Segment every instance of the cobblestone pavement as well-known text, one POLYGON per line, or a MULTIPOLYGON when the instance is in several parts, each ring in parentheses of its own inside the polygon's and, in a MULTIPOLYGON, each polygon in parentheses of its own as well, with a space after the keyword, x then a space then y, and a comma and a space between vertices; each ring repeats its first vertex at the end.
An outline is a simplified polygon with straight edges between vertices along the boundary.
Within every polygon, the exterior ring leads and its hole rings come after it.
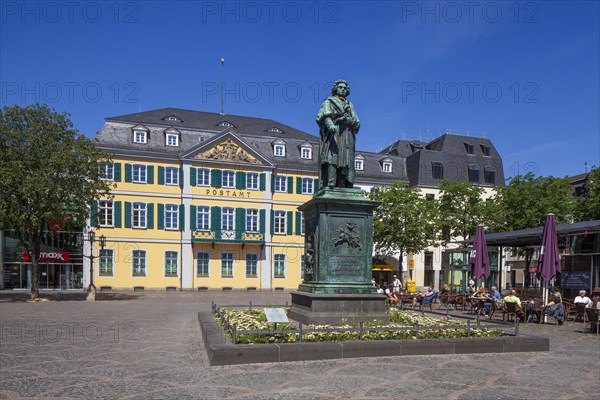
POLYGON ((27 293, 4 291, 0 293, 0 321, 1 325, 0 398, 72 399, 87 398, 134 399, 187 398, 210 399, 368 399, 381 398, 410 399, 423 398, 466 399, 595 399, 600 391, 600 336, 582 332, 582 323, 569 322, 561 326, 529 324, 522 326, 521 334, 550 336, 550 352, 472 355, 389 357, 216 367, 209 367, 197 319, 197 312, 210 310, 211 300, 221 304, 283 304, 291 299, 289 293, 151 292, 99 293, 97 303, 86 302, 82 293, 43 293, 50 300, 37 303, 26 302, 27 293))

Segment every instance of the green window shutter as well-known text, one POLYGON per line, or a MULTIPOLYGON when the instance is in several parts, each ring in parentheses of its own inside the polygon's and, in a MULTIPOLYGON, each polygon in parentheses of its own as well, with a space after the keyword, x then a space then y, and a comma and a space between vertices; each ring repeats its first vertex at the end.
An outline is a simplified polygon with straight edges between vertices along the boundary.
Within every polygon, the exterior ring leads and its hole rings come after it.
POLYGON ((113 177, 114 182, 121 182, 121 163, 114 163, 113 166, 113 177))
POLYGON ((165 168, 162 166, 158 166, 158 178, 157 180, 159 185, 164 185, 165 177, 165 168))
POLYGON ((96 227, 98 226, 98 202, 97 200, 93 200, 90 210, 90 225, 96 227))
POLYGON ((242 232, 245 232, 245 209, 243 208, 236 208, 235 212, 236 224, 236 239, 240 240, 242 232))
POLYGON ((295 234, 297 235, 301 235, 301 231, 302 213, 300 212, 295 212, 296 215, 294 216, 296 217, 295 224, 295 234))
POLYGON ((184 186, 183 181, 184 183, 184 172, 182 167, 178 168, 179 178, 179 187, 183 188, 182 187, 184 186))
POLYGON ((296 193, 298 194, 302 194, 302 178, 300 177, 296 177, 296 193))
POLYGON ((160 230, 164 229, 164 205, 159 203, 157 206, 157 228, 160 230))
POLYGON ((124 226, 127 228, 131 228, 132 224, 132 203, 130 202, 125 202, 125 217, 124 226))
POLYGON ((185 218, 185 208, 183 204, 180 204, 179 207, 179 216, 178 214, 179 220, 179 230, 182 231, 184 230, 185 218))
POLYGON ((292 235, 293 233, 293 211, 289 211, 288 210, 286 219, 287 227, 287 235, 292 235))
POLYGON ((275 180, 277 175, 275 174, 271 174, 271 192, 274 193, 275 191, 275 180))
POLYGON ((266 189, 266 175, 265 173, 261 173, 259 176, 259 190, 261 191, 265 191, 266 189))
POLYGON ((221 188, 222 186, 222 171, 217 169, 213 169, 212 171, 211 169, 211 186, 217 188, 221 188))
POLYGON ((264 209, 261 209, 259 212, 259 225, 260 233, 265 234, 266 213, 264 209))
POLYGON ((125 182, 132 182, 132 165, 127 163, 125 165, 125 182))
POLYGON ((117 228, 121 228, 122 210, 122 205, 120 201, 115 201, 114 203, 113 201, 114 213, 114 227, 117 228))
POLYGON ((153 184, 154 182, 154 167, 152 166, 147 166, 147 184, 153 184))
POLYGON ((314 179, 313 186, 313 193, 316 193, 319 189, 320 180, 318 179, 314 179))
POLYGON ((211 207, 211 230, 216 231, 220 231, 221 227, 221 209, 222 208, 214 206, 216 207, 211 207))
POLYGON ((246 173, 241 171, 237 171, 239 172, 236 172, 236 189, 246 189, 246 173))
POLYGON ((190 185, 192 186, 196 186, 197 184, 197 169, 192 167, 191 169, 190 167, 190 185))
POLYGON ((271 234, 274 234, 274 211, 272 208, 270 211, 270 230, 271 234))
POLYGON ((146 225, 147 229, 154 229, 154 204, 150 203, 148 203, 147 206, 147 223, 146 225))
POLYGON ((190 229, 193 231, 197 229, 197 207, 193 205, 191 205, 190 208, 190 229))
POLYGON ((293 193, 293 191, 294 177, 290 176, 288 177, 287 186, 287 192, 289 193, 293 193))

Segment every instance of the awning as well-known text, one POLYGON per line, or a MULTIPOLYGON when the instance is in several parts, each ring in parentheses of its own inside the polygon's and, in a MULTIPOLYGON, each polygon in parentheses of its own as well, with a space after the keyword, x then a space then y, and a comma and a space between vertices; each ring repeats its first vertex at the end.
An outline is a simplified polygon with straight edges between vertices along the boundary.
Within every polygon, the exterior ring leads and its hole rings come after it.
POLYGON ((373 265, 372 270, 375 271, 393 271, 393 266, 386 264, 375 264, 377 265, 373 265))

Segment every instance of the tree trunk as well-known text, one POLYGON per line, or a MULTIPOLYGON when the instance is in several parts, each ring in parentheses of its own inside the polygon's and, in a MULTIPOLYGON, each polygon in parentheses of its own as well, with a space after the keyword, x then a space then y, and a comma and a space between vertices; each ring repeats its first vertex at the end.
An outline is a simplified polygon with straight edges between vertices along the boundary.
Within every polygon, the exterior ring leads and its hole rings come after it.
POLYGON ((38 268, 41 245, 41 233, 39 229, 33 228, 29 236, 29 251, 30 259, 32 264, 31 285, 31 295, 30 300, 35 301, 39 298, 39 273, 38 275, 39 267, 38 268))

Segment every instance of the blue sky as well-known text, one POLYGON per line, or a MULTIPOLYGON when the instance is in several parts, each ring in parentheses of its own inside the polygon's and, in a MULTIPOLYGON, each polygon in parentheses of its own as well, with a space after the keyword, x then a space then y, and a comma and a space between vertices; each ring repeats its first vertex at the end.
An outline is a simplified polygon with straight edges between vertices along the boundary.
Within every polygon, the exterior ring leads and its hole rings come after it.
POLYGON ((489 137, 503 157, 506 177, 531 171, 539 175, 567 176, 584 172, 584 164, 600 166, 600 9, 598 1, 464 1, 234 2, 208 1, 199 2, 125 1, 36 2, 4 1, 0 4, 0 76, 2 105, 26 105, 40 100, 60 111, 69 111, 76 128, 92 138, 106 117, 165 107, 174 107, 213 112, 220 112, 221 57, 225 58, 226 101, 224 113, 270 118, 317 135, 315 116, 331 82, 342 77, 349 82, 355 107, 362 123, 356 148, 376 152, 399 138, 429 140, 447 132, 489 137))

